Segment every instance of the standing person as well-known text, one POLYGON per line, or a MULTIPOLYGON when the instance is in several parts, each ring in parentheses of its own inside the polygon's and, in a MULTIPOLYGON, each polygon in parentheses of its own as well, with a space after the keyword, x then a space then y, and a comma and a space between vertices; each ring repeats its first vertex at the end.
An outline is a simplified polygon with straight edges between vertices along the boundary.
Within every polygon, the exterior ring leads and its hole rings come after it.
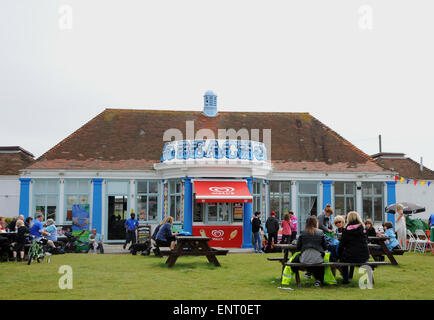
POLYGON ((330 205, 328 204, 324 210, 319 216, 318 214, 318 228, 324 232, 324 234, 328 235, 329 236, 333 233, 332 226, 330 221, 330 217, 333 213, 333 211, 330 205))
MULTIPOLYGON (((292 262, 296 263, 315 264, 322 263, 324 260, 324 256, 327 245, 324 233, 318 227, 318 219, 314 216, 309 216, 306 221, 305 230, 301 231, 297 243, 297 251, 302 252, 294 258, 292 262)), ((321 286, 324 278, 324 267, 309 267, 305 269, 315 277, 315 286, 321 286)), ((295 272, 297 267, 294 267, 295 272)))
POLYGON ((126 240, 123 246, 123 249, 125 249, 128 243, 131 242, 131 246, 130 247, 136 243, 136 229, 137 231, 139 225, 138 220, 135 219, 135 214, 131 213, 129 218, 125 221, 126 236, 126 240))
POLYGON ((93 228, 91 233, 89 236, 89 245, 87 250, 86 252, 87 254, 92 246, 94 253, 95 254, 96 254, 98 249, 99 249, 101 254, 104 254, 103 241, 101 235, 98 233, 96 228, 93 228))
POLYGON ((402 249, 406 250, 407 231, 406 226, 406 219, 403 211, 404 209, 402 205, 401 204, 397 204, 396 208, 395 221, 395 230, 397 234, 397 239, 399 244, 402 249))
POLYGON ((158 247, 170 247, 171 250, 173 250, 175 246, 175 237, 178 233, 179 232, 172 233, 172 228, 173 222, 174 220, 172 216, 167 216, 164 220, 156 236, 156 243, 158 247))
MULTIPOLYGON (((338 249, 338 255, 340 262, 361 263, 365 262, 369 260, 369 253, 368 244, 365 227, 358 213, 354 211, 350 211, 347 216, 347 224, 342 234, 338 249)), ((343 284, 349 284, 349 278, 348 267, 342 267, 341 271, 343 278, 343 284)))
POLYGON ((276 212, 272 211, 266 222, 266 228, 268 235, 268 239, 267 243, 266 252, 270 252, 271 251, 271 247, 272 241, 275 245, 277 242, 277 237, 279 229, 279 223, 276 217, 275 218, 275 213, 276 212))
POLYGON ((291 243, 296 239, 297 233, 298 220, 297 218, 292 211, 289 211, 290 221, 291 228, 291 232, 290 243, 291 243))
POLYGON ((14 261, 17 261, 17 254, 19 251, 20 255, 20 261, 24 261, 24 250, 26 241, 26 237, 25 235, 28 231, 27 227, 25 227, 24 222, 23 220, 17 220, 15 227, 17 231, 17 233, 15 237, 15 243, 13 253, 13 257, 14 261))
POLYGON ((430 238, 431 242, 434 242, 434 213, 432 214, 431 214, 428 220, 428 224, 430 228, 430 238))
POLYGON ((290 214, 288 213, 286 213, 282 221, 282 235, 281 244, 287 244, 291 243, 291 237, 292 233, 291 226, 290 214))
POLYGON ((5 229, 6 225, 5 218, 6 217, 0 216, 0 232, 5 233, 6 231, 6 227, 5 229))
POLYGON ((254 243, 255 253, 264 253, 261 248, 262 247, 261 242, 260 230, 263 229, 260 218, 260 212, 255 212, 253 217, 251 221, 252 225, 252 231, 254 238, 254 243))

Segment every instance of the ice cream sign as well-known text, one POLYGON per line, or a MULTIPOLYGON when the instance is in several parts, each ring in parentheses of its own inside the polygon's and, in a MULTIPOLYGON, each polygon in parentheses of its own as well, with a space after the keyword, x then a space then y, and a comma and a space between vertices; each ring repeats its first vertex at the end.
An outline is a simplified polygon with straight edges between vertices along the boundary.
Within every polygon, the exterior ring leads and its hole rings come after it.
POLYGON ((162 156, 160 162, 169 162, 183 160, 196 160, 200 161, 213 160, 240 160, 260 162, 267 162, 267 151, 264 143, 256 141, 244 140, 226 140, 214 139, 212 140, 183 140, 167 142, 164 146, 162 156))
POLYGON ((209 189, 213 195, 234 195, 235 193, 235 188, 231 187, 209 187, 209 189))

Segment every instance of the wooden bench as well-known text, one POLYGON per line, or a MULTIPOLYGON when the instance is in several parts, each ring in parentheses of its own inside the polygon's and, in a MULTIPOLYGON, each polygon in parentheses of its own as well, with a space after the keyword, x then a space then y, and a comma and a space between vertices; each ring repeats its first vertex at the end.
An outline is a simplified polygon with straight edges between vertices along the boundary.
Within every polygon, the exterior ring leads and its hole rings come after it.
MULTIPOLYGON (((357 263, 335 262, 330 262, 328 263, 313 264, 293 263, 286 263, 285 266, 295 267, 299 267, 295 270, 295 274, 297 286, 300 286, 301 284, 299 272, 301 269, 309 267, 324 267, 329 266, 333 268, 346 267, 350 267, 349 275, 349 279, 353 279, 354 269, 355 267, 368 266, 374 270, 377 266, 389 265, 392 263, 386 262, 371 262, 357 263)), ((372 273, 372 284, 374 284, 374 279, 372 273)))
POLYGON ((172 267, 176 262, 179 256, 206 256, 209 262, 214 264, 216 266, 221 266, 216 256, 219 255, 226 255, 229 250, 225 249, 218 249, 209 247, 208 243, 210 238, 206 237, 188 236, 176 236, 177 243, 173 250, 169 249, 160 249, 160 255, 164 256, 168 256, 166 263, 168 267, 172 267))

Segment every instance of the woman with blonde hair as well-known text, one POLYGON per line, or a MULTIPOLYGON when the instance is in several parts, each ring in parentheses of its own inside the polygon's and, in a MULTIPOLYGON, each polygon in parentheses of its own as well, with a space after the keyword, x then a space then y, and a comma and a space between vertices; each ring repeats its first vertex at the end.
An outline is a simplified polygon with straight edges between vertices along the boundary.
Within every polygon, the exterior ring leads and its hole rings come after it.
MULTIPOLYGON (((369 253, 367 237, 365 227, 358 213, 354 211, 350 211, 347 216, 347 223, 343 231, 338 250, 338 256, 341 262, 362 263, 369 260, 369 253)), ((343 278, 343 284, 348 284, 349 280, 348 267, 342 267, 341 271, 343 278)))
POLYGON ((406 219, 403 212, 404 208, 402 204, 397 204, 396 208, 395 219, 395 231, 397 235, 397 239, 399 244, 402 249, 406 249, 406 240, 407 236, 406 223, 406 219))
POLYGON ((174 220, 172 216, 167 216, 164 220, 156 236, 156 243, 158 247, 170 247, 170 249, 174 249, 175 243, 175 237, 178 233, 177 232, 173 234, 172 233, 172 228, 173 222, 174 220))
POLYGON ((333 223, 335 225, 336 229, 336 235, 341 234, 342 234, 343 231, 345 226, 345 218, 343 216, 339 215, 334 218, 333 223))

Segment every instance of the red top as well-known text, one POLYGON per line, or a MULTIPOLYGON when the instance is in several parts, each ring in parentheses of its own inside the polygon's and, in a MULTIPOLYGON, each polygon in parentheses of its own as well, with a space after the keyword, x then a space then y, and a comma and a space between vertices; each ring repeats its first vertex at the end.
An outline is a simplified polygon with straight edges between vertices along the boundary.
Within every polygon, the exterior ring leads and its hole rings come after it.
POLYGON ((289 221, 283 220, 282 223, 282 234, 285 235, 291 235, 292 231, 291 233, 291 226, 289 221))

